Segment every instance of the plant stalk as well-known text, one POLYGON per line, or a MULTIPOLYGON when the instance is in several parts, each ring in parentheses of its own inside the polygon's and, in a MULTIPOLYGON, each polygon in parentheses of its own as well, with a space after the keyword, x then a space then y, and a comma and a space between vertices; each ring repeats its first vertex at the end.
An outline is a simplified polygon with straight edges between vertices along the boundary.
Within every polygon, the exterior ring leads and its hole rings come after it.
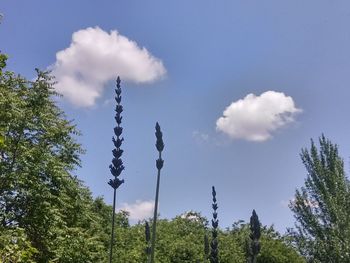
MULTIPOLYGON (((155 202, 154 213, 153 222, 152 233, 151 252, 150 263, 154 263, 155 248, 156 232, 156 226, 158 210, 158 201, 159 195, 160 177, 160 170, 162 169, 158 169, 157 180, 156 191, 155 202)), ((159 161, 161 158, 161 152, 159 152, 159 161)))
POLYGON ((163 141, 161 129, 158 122, 157 122, 155 127, 156 131, 155 133, 156 137, 156 145, 155 145, 158 151, 159 155, 158 159, 156 161, 156 165, 158 172, 157 176, 156 195, 155 200, 154 215, 153 220, 152 237, 151 252, 150 263, 154 263, 155 248, 156 234, 156 229, 158 210, 159 189, 160 183, 160 172, 163 166, 164 162, 161 157, 161 152, 163 151, 164 147, 164 143, 163 141))
POLYGON ((110 258, 109 262, 112 263, 113 252, 114 238, 114 233, 115 219, 115 215, 116 199, 116 189, 114 189, 113 201, 112 222, 112 232, 111 236, 110 253, 110 258))

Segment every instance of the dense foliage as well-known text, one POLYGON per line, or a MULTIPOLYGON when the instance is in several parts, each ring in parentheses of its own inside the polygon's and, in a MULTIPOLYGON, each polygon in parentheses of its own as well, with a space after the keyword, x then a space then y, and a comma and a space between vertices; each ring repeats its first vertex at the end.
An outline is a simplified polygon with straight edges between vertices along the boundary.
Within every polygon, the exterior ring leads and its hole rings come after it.
MULTIPOLYGON (((155 262, 166 263, 185 263, 210 262, 206 257, 203 241, 206 233, 209 237, 211 233, 207 219, 198 213, 192 212, 188 212, 171 220, 163 219, 158 219, 157 227, 157 244, 156 249, 155 262)), ((306 263, 288 243, 285 237, 280 236, 272 227, 264 227, 261 231, 261 251, 256 262, 261 263, 306 263)), ((119 234, 117 240, 118 247, 116 250, 115 262, 122 263, 129 263, 146 262, 147 255, 145 249, 145 222, 141 222, 132 226, 124 226, 123 231, 117 230, 119 234)), ((249 224, 243 223, 236 224, 231 228, 223 230, 218 230, 218 238, 220 246, 219 257, 221 263, 246 263, 246 242, 249 238, 250 231, 249 224)))
POLYGON ((79 155, 82 151, 80 145, 76 142, 75 137, 78 133, 75 127, 66 118, 63 113, 55 104, 53 98, 55 94, 52 88, 52 80, 48 73, 37 70, 37 78, 33 81, 29 81, 20 76, 5 70, 6 62, 6 56, 0 55, 0 129, 2 136, 0 152, 0 224, 1 238, 5 240, 0 256, 4 262, 10 262, 6 258, 20 257, 18 250, 25 250, 22 257, 27 257, 26 262, 32 259, 36 262, 98 262, 102 260, 105 254, 103 250, 105 245, 99 233, 103 233, 103 226, 99 221, 99 216, 90 193, 72 173, 73 169, 79 164, 79 155))

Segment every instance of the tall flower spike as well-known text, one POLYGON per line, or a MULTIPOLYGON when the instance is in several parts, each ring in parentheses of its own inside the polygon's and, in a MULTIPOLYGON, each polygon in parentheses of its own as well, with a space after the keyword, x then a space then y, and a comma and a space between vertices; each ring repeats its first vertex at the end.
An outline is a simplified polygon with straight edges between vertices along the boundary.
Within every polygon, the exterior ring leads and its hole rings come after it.
POLYGON ((123 112, 123 108, 121 104, 121 88, 120 84, 121 80, 120 80, 119 75, 116 81, 115 97, 116 105, 115 110, 116 114, 115 116, 116 126, 114 129, 114 136, 111 138, 115 148, 112 151, 113 156, 112 163, 109 167, 111 173, 113 178, 109 180, 108 184, 113 188, 113 203, 112 224, 112 228, 110 250, 110 263, 112 262, 113 255, 114 235, 115 216, 116 198, 116 189, 118 189, 120 185, 124 183, 124 180, 119 179, 120 175, 125 168, 121 159, 123 152, 122 148, 121 150, 122 143, 124 139, 121 137, 123 129, 121 126, 122 118, 121 113, 123 112))
POLYGON ((121 87, 120 85, 121 81, 119 75, 116 81, 115 100, 117 104, 115 108, 116 115, 115 116, 116 126, 114 129, 114 137, 112 137, 112 141, 115 147, 112 152, 113 156, 112 163, 109 168, 111 173, 114 178, 109 180, 108 184, 114 189, 117 189, 125 181, 118 178, 124 169, 123 162, 121 158, 123 151, 121 148, 122 143, 124 139, 121 137, 123 129, 121 126, 122 117, 121 114, 123 111, 123 107, 121 104, 121 87))
POLYGON ((249 256, 249 263, 256 263, 257 261, 257 257, 260 251, 260 243, 259 241, 261 234, 260 222, 255 210, 253 210, 252 215, 250 219, 250 230, 251 232, 249 238, 250 236, 249 256))
POLYGON ((159 152, 162 152, 164 148, 164 143, 162 138, 163 134, 162 134, 160 126, 158 122, 156 124, 155 130, 156 128, 155 136, 156 134, 156 147, 159 152))
POLYGON ((159 193, 160 179, 160 172, 163 166, 164 162, 162 158, 162 152, 164 149, 164 144, 162 136, 163 136, 160 126, 157 121, 155 129, 156 129, 155 136, 156 134, 156 148, 158 151, 159 156, 157 160, 156 161, 156 166, 158 171, 157 176, 157 180, 156 193, 154 211, 153 223, 152 234, 152 241, 151 252, 150 263, 154 263, 155 248, 156 234, 156 226, 157 222, 158 206, 159 193))
POLYGON ((218 208, 216 196, 216 191, 214 186, 212 186, 212 198, 213 202, 212 206, 213 210, 213 218, 211 222, 212 224, 212 239, 210 245, 211 250, 210 253, 210 262, 213 263, 219 263, 218 250, 218 223, 219 223, 217 211, 218 208))

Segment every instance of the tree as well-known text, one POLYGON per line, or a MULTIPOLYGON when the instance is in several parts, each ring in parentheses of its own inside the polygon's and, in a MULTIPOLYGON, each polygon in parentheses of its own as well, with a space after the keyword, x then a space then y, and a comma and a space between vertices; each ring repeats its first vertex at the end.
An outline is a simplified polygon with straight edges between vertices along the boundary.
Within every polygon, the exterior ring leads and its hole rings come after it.
POLYGON ((0 262, 23 262, 34 263, 34 256, 38 251, 33 247, 25 234, 24 230, 19 228, 14 229, 5 229, 7 230, 2 229, 0 233, 0 262))
MULTIPOLYGON (((259 240, 261 249, 257 257, 257 263, 306 263, 305 259, 299 255, 295 248, 290 244, 289 237, 280 235, 272 226, 261 226, 260 233, 261 234, 259 240)), ((250 224, 246 223, 242 220, 241 220, 234 223, 232 228, 229 232, 229 240, 221 238, 221 252, 223 249, 224 244, 232 243, 232 249, 224 254, 233 253, 233 249, 235 248, 234 244, 238 244, 239 249, 236 248, 236 255, 235 262, 247 262, 250 256, 250 250, 249 246, 251 241, 251 233, 250 224)), ((227 260, 226 263, 232 262, 231 260, 227 260)), ((221 255, 221 262, 223 258, 221 255)))
POLYGON ((350 262, 350 199, 349 182, 345 174, 344 167, 344 163, 338 152, 338 146, 333 143, 322 135, 319 139, 319 149, 312 140, 310 150, 302 149, 301 158, 307 171, 307 177, 305 181, 305 186, 295 192, 295 200, 289 205, 296 219, 296 230, 292 232, 295 242, 301 253, 307 257, 310 262, 350 262))
MULTIPOLYGON (((81 150, 80 145, 76 143, 72 135, 78 133, 74 126, 64 118, 64 114, 55 106, 51 96, 55 94, 52 88, 51 78, 47 73, 37 70, 37 77, 35 81, 29 81, 11 72, 4 72, 1 67, 0 84, 0 108, 1 130, 4 130, 4 144, 0 151, 1 160, 0 167, 0 220, 3 227, 18 226, 24 228, 34 247, 38 248, 40 261, 52 255, 52 246, 56 237, 51 230, 60 223, 57 219, 62 216, 62 198, 71 180, 75 180, 69 173, 79 162, 78 154, 81 150)), ((1 62, 2 66, 6 65, 6 58, 2 55, 1 62)))
POLYGON ((261 235, 260 222, 256 213, 253 209, 252 215, 250 219, 250 232, 251 232, 249 236, 250 239, 249 244, 249 254, 248 263, 255 263, 257 262, 257 258, 261 248, 259 240, 261 235))
POLYGON ((190 263, 195 262, 203 262, 204 257, 203 244, 203 237, 205 234, 208 221, 198 213, 191 211, 178 216, 171 220, 160 219, 157 224, 159 228, 157 239, 157 246, 156 248, 157 262, 181 263, 186 262, 190 263))
POLYGON ((34 81, 30 81, 12 72, 5 71, 7 56, 0 54, 0 129, 3 138, 0 147, 0 233, 3 237, 8 232, 23 233, 14 239, 15 243, 25 239, 23 243, 31 251, 36 251, 32 255, 35 262, 47 262, 54 260, 61 262, 80 262, 75 259, 83 258, 87 262, 101 262, 100 249, 105 249, 100 225, 95 224, 99 215, 93 211, 93 200, 90 192, 76 177, 72 175, 72 171, 80 164, 79 156, 83 151, 81 147, 76 141, 76 137, 79 133, 76 128, 56 105, 52 97, 56 95, 53 89, 53 79, 48 73, 37 70, 37 77, 34 81), (68 257, 70 251, 75 254, 68 257))

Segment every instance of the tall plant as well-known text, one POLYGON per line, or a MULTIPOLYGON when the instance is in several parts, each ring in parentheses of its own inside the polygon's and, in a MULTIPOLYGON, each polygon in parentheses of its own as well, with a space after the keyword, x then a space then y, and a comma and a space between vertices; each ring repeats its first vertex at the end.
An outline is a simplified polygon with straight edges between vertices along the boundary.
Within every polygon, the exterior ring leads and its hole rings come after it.
POLYGON ((151 253, 150 262, 153 263, 154 261, 155 250, 156 232, 157 217, 158 211, 158 200, 159 196, 160 176, 160 172, 163 166, 164 162, 162 158, 162 152, 164 148, 164 143, 163 141, 161 129, 157 121, 155 129, 156 129, 155 136, 156 134, 156 148, 159 154, 158 158, 156 161, 156 166, 158 171, 157 176, 156 195, 155 199, 154 214, 153 221, 152 234, 152 238, 151 253))
POLYGON ((218 248, 218 223, 219 223, 217 211, 218 208, 216 196, 216 191, 214 186, 212 186, 212 198, 213 202, 212 206, 213 210, 213 218, 211 224, 212 222, 212 238, 210 246, 211 247, 210 256, 210 262, 213 263, 219 263, 218 248))
POLYGON ((110 171, 114 178, 109 180, 108 184, 113 188, 113 201, 112 224, 112 228, 110 248, 110 258, 109 262, 112 263, 113 254, 114 234, 115 218, 116 196, 116 191, 119 187, 125 181, 118 178, 124 169, 123 162, 121 158, 123 151, 121 147, 123 140, 122 133, 123 129, 121 126, 122 118, 121 114, 123 111, 123 107, 121 104, 121 88, 120 84, 121 80, 120 80, 119 75, 116 81, 115 98, 116 103, 115 112, 116 112, 115 119, 117 125, 114 129, 114 136, 112 138, 113 143, 115 148, 112 150, 113 156, 112 163, 109 167, 110 171))
POLYGON ((257 257, 260 251, 260 244, 259 240, 261 235, 261 231, 260 224, 258 217, 255 210, 253 210, 252 215, 250 218, 250 230, 251 232, 249 238, 250 236, 249 249, 249 254, 248 263, 256 263, 257 261, 257 257))

